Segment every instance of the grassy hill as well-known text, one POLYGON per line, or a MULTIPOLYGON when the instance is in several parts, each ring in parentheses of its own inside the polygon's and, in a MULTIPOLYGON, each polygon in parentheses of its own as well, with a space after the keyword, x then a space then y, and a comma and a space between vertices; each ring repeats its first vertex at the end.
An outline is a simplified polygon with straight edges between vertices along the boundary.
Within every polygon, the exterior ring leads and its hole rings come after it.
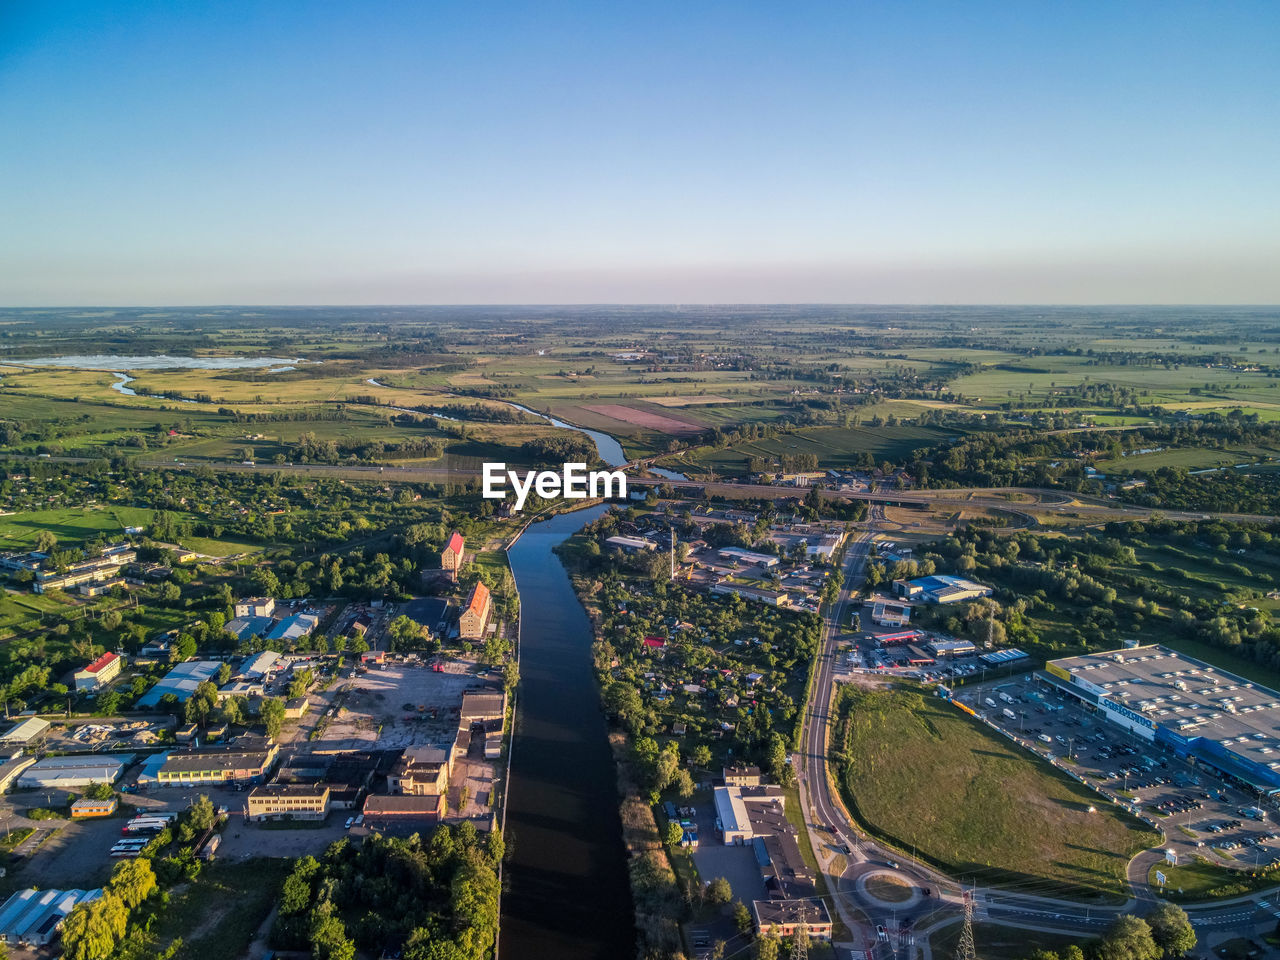
POLYGON ((1122 897, 1126 864, 1133 854, 1158 842, 1158 836, 1103 801, 1098 796, 942 701, 907 690, 867 691, 844 686, 837 700, 838 720, 833 746, 842 796, 871 832, 936 864, 960 879, 1036 892, 1097 899, 1122 897))

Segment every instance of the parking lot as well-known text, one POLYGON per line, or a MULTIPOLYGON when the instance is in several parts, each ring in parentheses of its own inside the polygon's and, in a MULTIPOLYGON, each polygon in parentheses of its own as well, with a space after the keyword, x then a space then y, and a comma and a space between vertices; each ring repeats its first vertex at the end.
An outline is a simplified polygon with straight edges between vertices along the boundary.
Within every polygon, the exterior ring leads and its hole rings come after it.
POLYGON ((1056 759, 1107 797, 1120 799, 1129 809, 1164 829, 1169 846, 1182 858, 1199 855, 1226 866, 1263 866, 1280 861, 1280 828, 1274 807, 1251 792, 1228 783, 1210 768, 1188 764, 1158 744, 1143 739, 1072 702, 1049 687, 1034 685, 1030 675, 963 688, 957 698, 1009 733, 1034 752, 1056 759), (1267 819, 1254 819, 1241 811, 1253 808, 1267 819))

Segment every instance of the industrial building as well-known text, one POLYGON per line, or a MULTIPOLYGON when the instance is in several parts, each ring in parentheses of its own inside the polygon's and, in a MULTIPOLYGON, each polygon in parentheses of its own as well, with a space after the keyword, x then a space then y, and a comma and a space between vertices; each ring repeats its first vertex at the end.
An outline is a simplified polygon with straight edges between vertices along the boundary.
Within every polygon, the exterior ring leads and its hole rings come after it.
POLYGON ((242 641, 248 640, 253 637, 265 637, 270 631, 275 621, 271 616, 249 616, 247 617, 237 617, 226 624, 225 629, 242 641))
POLYGON ((774 590, 766 588, 728 580, 724 580, 712 586, 711 593, 718 595, 737 595, 744 599, 780 607, 787 606, 790 602, 790 594, 785 591, 774 590))
POLYGON ((474 639, 482 637, 488 622, 491 610, 491 596, 488 587, 478 580, 471 590, 459 618, 459 635, 464 639, 474 639))
POLYGON ((280 654, 275 651, 265 650, 246 659, 240 666, 239 675, 246 680, 262 680, 275 670, 279 669, 280 654))
POLYGON ((325 783, 273 783, 256 787, 248 794, 247 815, 250 820, 261 821, 271 819, 324 820, 329 811, 330 789, 325 783))
POLYGON ((455 530, 450 536, 441 553, 441 565, 442 569, 451 573, 456 581, 457 573, 461 571, 465 558, 465 538, 455 530))
POLYGON ((94 692, 108 685, 119 676, 122 669, 123 661, 121 657, 115 653, 107 652, 74 674, 75 688, 77 692, 94 692))
POLYGON ((20 748, 9 747, 3 753, 12 755, 0 765, 0 793, 7 792, 24 770, 36 762, 36 758, 32 756, 23 756, 20 748))
POLYGON ((1206 767, 1249 789, 1268 794, 1280 793, 1280 693, 1157 644, 1061 659, 1050 663, 1036 676, 1116 724, 1194 764, 1206 767))
POLYGON ((774 555, 755 552, 736 547, 729 547, 718 550, 721 556, 728 559, 732 559, 744 564, 770 569, 777 566, 780 562, 778 557, 774 555))
POLYGON ((114 783, 134 760, 134 754, 103 754, 46 757, 26 768, 19 776, 16 782, 17 788, 32 788, 50 790, 81 790, 93 783, 114 783))
POLYGON ((785 816, 785 796, 779 786, 764 786, 733 787, 715 787, 714 796, 718 825, 725 845, 740 845, 748 843, 755 837, 769 835, 791 827, 785 816))
POLYGON ((7 744, 14 744, 25 745, 36 741, 48 731, 51 725, 49 721, 36 717, 29 717, 20 721, 14 726, 0 736, 0 742, 7 744))
POLYGON ((272 597, 254 597, 241 599, 235 603, 233 613, 236 618, 271 618, 274 614, 276 602, 272 597))
POLYGON ((278 753, 278 747, 260 738, 253 738, 253 743, 244 743, 245 738, 239 738, 237 742, 227 747, 207 747, 185 752, 171 752, 156 774, 156 785, 161 786, 183 786, 201 784, 263 782, 278 753))
POLYGON ((444 818, 446 807, 445 795, 441 794, 430 796, 378 795, 374 794, 367 797, 362 811, 369 826, 382 829, 408 823, 412 824, 415 830, 420 823, 438 823, 444 818))
POLYGON ((950 639, 948 640, 933 640, 926 643, 925 648, 937 658, 965 656, 976 653, 976 646, 968 640, 950 639))
POLYGON ((135 781, 139 789, 146 789, 157 784, 159 771, 171 754, 167 751, 148 756, 144 759, 142 768, 135 781))
POLYGON ((275 780, 275 784, 323 784, 328 790, 328 809, 357 809, 383 759, 383 754, 354 751, 332 754, 299 754, 289 759, 278 773, 275 780))
POLYGON ((906 626, 910 621, 911 608, 906 605, 883 600, 876 600, 872 606, 871 619, 875 624, 883 626, 898 627, 906 626))
POLYGON ((1009 665, 1030 659, 1029 655, 1017 648, 1005 648, 980 655, 979 660, 988 667, 997 667, 1009 665))
POLYGON ((505 691, 465 691, 460 708, 458 732, 454 744, 454 751, 464 758, 471 741, 477 736, 482 737, 484 758, 494 760, 500 756, 506 715, 507 697, 505 691))
POLYGON ((991 595, 992 588, 958 577, 946 575, 937 575, 909 580, 897 580, 893 582, 895 596, 927 603, 946 604, 975 599, 991 595))
POLYGON ((752 839, 752 848, 765 886, 766 898, 752 901, 752 912, 757 934, 765 936, 775 933, 789 939, 802 927, 814 939, 831 939, 832 921, 828 910, 817 889, 815 873, 805 864, 794 829, 752 839))
POLYGON ((843 532, 837 532, 822 535, 815 538, 806 538, 806 556, 811 557, 821 557, 825 559, 830 559, 843 543, 845 536, 843 532))
POLYGON ((138 700, 138 708, 148 708, 157 706, 164 695, 172 693, 176 696, 179 702, 184 702, 193 694, 200 683, 215 678, 222 664, 217 661, 187 661, 177 665, 138 700))
POLYGON ((447 794, 452 767, 452 751, 450 747, 417 746, 407 748, 387 776, 388 792, 394 795, 419 796, 433 796, 447 794))
MULTIPOLYGON (((764 887, 764 897, 752 901, 752 912, 757 932, 767 934, 772 930, 789 937, 801 926, 814 938, 828 939, 831 935, 831 918, 817 891, 815 874, 806 865, 799 847, 796 829, 786 817, 784 793, 778 786, 757 785, 716 787, 714 794, 718 825, 726 845, 751 845, 764 887)), ((745 767, 725 769, 726 780, 756 780, 759 770, 745 767)))
POLYGON ((626 553, 633 553, 639 551, 654 551, 657 545, 654 541, 641 537, 617 535, 607 538, 605 542, 606 546, 615 547, 622 550, 626 553))
POLYGON ((74 889, 65 891, 56 889, 39 890, 28 888, 14 894, 0 906, 0 941, 13 945, 44 946, 52 942, 66 918, 77 905, 102 897, 102 888, 87 890, 74 889))
POLYGON ((313 614, 299 613, 284 618, 277 622, 266 635, 266 639, 283 641, 296 640, 307 636, 315 629, 319 622, 319 617, 313 614))

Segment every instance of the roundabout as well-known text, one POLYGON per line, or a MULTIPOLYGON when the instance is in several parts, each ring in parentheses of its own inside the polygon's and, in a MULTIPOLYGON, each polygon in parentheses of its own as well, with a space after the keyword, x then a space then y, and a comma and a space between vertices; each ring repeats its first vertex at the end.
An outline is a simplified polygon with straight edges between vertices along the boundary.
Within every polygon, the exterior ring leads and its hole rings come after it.
POLYGON ((888 869, 879 869, 861 874, 855 882, 857 893, 869 904, 873 904, 885 909, 909 909, 920 903, 923 898, 920 888, 912 883, 910 879, 904 875, 888 869))

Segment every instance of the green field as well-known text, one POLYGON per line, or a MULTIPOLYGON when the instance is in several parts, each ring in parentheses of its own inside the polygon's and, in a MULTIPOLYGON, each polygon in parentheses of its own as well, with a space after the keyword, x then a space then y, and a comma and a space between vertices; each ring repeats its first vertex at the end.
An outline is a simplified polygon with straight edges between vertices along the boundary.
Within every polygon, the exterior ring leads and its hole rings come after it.
POLYGON ((921 447, 938 444, 954 435, 938 429, 907 424, 872 427, 817 427, 802 429, 775 437, 736 445, 718 450, 701 449, 688 456, 663 462, 694 475, 711 471, 719 474, 745 472, 749 459, 756 456, 774 464, 782 456, 811 453, 816 455, 821 468, 848 469, 864 465, 867 456, 877 465, 882 461, 900 458, 921 447))
POLYGON ((941 867, 958 879, 1026 891, 1102 900, 1123 899, 1125 868, 1132 855, 1159 842, 1158 836, 1104 802, 1094 793, 991 732, 944 701, 901 689, 869 692, 845 686, 838 701, 839 721, 832 748, 837 760, 841 792, 860 820, 876 835, 941 867))
MULTIPOLYGON (((982 371, 957 378, 951 385, 953 391, 963 395, 969 403, 988 409, 1011 401, 1018 407, 1065 399, 1072 388, 1088 385, 1112 385, 1134 393, 1141 402, 1192 411, 1224 410, 1242 406, 1256 411, 1264 419, 1280 419, 1280 384, 1264 370, 1234 370, 1189 363, 1161 365, 1101 363, 1088 357, 1056 356, 985 363, 982 371)), ((1186 345, 1170 346, 1169 350, 1187 350, 1186 345)))
POLYGON ((1165 467, 1192 470, 1222 467, 1276 457, 1280 451, 1269 448, 1251 446, 1227 449, 1207 448, 1178 448, 1114 458, 1100 461, 1095 465, 1098 470, 1108 473, 1120 472, 1126 474, 1140 471, 1149 472, 1165 467))
POLYGON ((260 552, 264 549, 262 545, 242 542, 201 537, 182 537, 179 542, 181 546, 199 553, 211 556, 222 557, 233 556, 239 554, 260 552))
POLYGON ((74 605, 63 602, 52 596, 12 592, 0 588, 0 637, 37 628, 41 622, 42 615, 53 614, 68 610, 74 609, 74 605))
POLYGON ((88 541, 100 535, 108 539, 124 537, 125 526, 144 526, 150 522, 154 511, 144 508, 109 506, 90 506, 22 512, 0 516, 0 549, 33 549, 35 540, 41 530, 51 530, 63 545, 88 541))

